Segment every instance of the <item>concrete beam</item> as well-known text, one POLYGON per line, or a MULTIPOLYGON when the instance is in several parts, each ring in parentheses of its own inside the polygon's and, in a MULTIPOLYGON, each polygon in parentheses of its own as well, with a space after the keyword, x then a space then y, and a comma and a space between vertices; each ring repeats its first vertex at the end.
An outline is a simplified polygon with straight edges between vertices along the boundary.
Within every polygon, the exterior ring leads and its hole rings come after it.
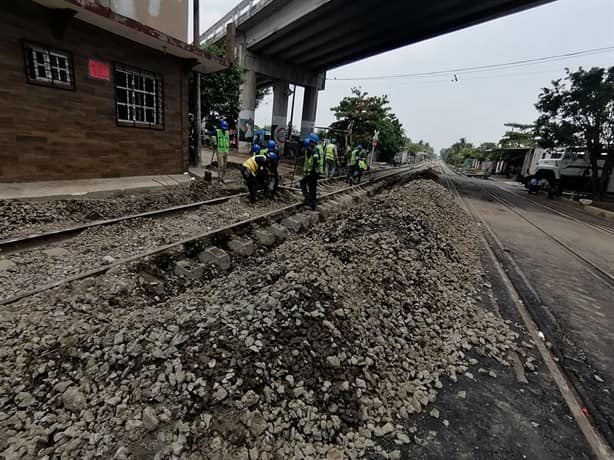
POLYGON ((313 87, 321 90, 325 88, 326 72, 317 72, 282 61, 273 59, 269 57, 255 54, 250 52, 246 52, 242 61, 242 66, 247 69, 251 69, 257 73, 271 77, 277 80, 284 80, 290 83, 306 87, 313 87))
POLYGON ((243 81, 241 87, 240 100, 241 110, 239 114, 238 124, 239 136, 239 153, 250 153, 254 135, 254 125, 256 102, 256 72, 252 69, 244 69, 243 81))
POLYGON ((309 87, 305 87, 303 106, 300 135, 303 140, 305 138, 314 130, 317 111, 318 91, 316 88, 309 87))
POLYGON ((276 82, 273 86, 273 104, 272 121, 271 125, 274 129, 277 127, 287 127, 288 102, 289 94, 289 85, 287 81, 283 80, 276 82))
POLYGON ((249 28, 245 33, 245 42, 248 48, 259 42, 263 41, 271 35, 283 29, 316 11, 332 1, 333 0, 292 0, 278 9, 265 20, 260 22, 249 28))
POLYGON ((490 0, 486 3, 469 0, 440 0, 436 2, 419 1, 413 2, 390 0, 384 4, 374 0, 354 0, 350 8, 345 0, 329 0, 318 9, 311 9, 309 3, 320 0, 303 0, 305 5, 297 5, 297 0, 288 0, 287 4, 269 12, 266 18, 241 30, 246 34, 250 49, 260 55, 283 56, 283 60, 297 66, 320 70, 324 70, 440 35, 546 3, 553 0, 490 0), (304 16, 290 22, 291 8, 302 8, 304 16), (272 27, 280 11, 284 11, 285 20, 272 27), (262 32, 256 32, 258 24, 262 32), (267 25, 270 29, 265 31, 267 25))
MULTIPOLYGON (((320 46, 324 43, 329 42, 329 38, 333 35, 343 36, 343 32, 351 28, 357 30, 361 29, 365 20, 376 16, 377 10, 381 10, 381 4, 365 0, 359 1, 354 0, 351 8, 347 9, 343 15, 322 13, 318 11, 318 17, 314 24, 309 27, 290 27, 286 30, 273 34, 267 39, 251 47, 254 51, 273 56, 283 55, 285 60, 292 61, 293 57, 302 54, 303 50, 309 50, 320 46)), ((406 0, 387 1, 386 8, 392 3, 405 2, 406 0)))
MULTIPOLYGON (((381 20, 375 12, 382 6, 378 5, 374 8, 364 9, 364 17, 358 21, 351 18, 341 24, 331 23, 326 33, 316 34, 309 39, 305 39, 293 45, 280 40, 287 48, 280 52, 291 62, 298 62, 308 56, 315 52, 319 52, 340 41, 359 41, 365 30, 380 30, 379 25, 381 20)), ((330 18, 324 18, 323 21, 328 21, 330 18)), ((355 13, 354 7, 351 14, 355 13)), ((338 21, 338 17, 332 20, 338 21)))
MULTIPOLYGON (((412 23, 412 19, 401 13, 407 7, 406 2, 392 2, 386 10, 397 12, 386 19, 386 31, 385 35, 377 25, 383 20, 381 11, 376 11, 367 17, 359 24, 348 24, 329 33, 330 39, 324 42, 316 38, 316 47, 305 49, 292 61, 301 65, 321 67, 323 60, 334 63, 344 54, 348 55, 359 49, 376 48, 378 44, 394 36, 403 36, 410 42, 419 41, 419 37, 424 33, 424 28, 431 28, 445 17, 445 10, 451 5, 444 2, 434 2, 423 8, 421 19, 422 25, 412 23)), ((462 0, 450 0, 460 4, 462 0)))

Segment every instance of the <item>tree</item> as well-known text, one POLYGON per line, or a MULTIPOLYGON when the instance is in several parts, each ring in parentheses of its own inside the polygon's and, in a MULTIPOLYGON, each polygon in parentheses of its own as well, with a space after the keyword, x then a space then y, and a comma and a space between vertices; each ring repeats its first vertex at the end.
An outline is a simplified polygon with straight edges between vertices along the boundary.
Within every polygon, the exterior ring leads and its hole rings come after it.
POLYGON ((396 116, 391 110, 387 96, 371 96, 357 88, 352 88, 351 95, 342 99, 336 107, 331 108, 337 120, 330 125, 332 129, 346 130, 351 127, 352 132, 349 141, 351 145, 360 144, 366 147, 370 145, 375 131, 379 131, 378 149, 381 153, 381 158, 385 161, 391 160, 403 147, 405 138, 403 126, 396 116))
POLYGON ((256 91, 256 104, 255 108, 257 109, 262 101, 265 97, 271 94, 271 87, 267 87, 263 88, 258 88, 256 91))
POLYGON ((409 153, 414 156, 418 153, 426 153, 429 158, 434 158, 434 150, 432 146, 427 142, 420 140, 416 143, 409 138, 405 138, 404 149, 409 153))
POLYGON ((535 105, 541 114, 536 122, 536 132, 540 137, 540 144, 545 147, 575 147, 587 149, 591 170, 593 195, 596 197, 604 195, 614 162, 614 66, 607 69, 594 67, 588 70, 581 68, 574 72, 566 69, 566 78, 552 81, 552 88, 543 88, 535 105), (608 152, 600 177, 598 162, 604 152, 608 152))
POLYGON ((447 163, 460 166, 467 158, 476 158, 476 150, 472 144, 467 142, 466 138, 462 137, 458 141, 451 146, 444 150, 444 159, 447 163))
POLYGON ((517 148, 530 147, 535 145, 535 134, 534 136, 535 125, 530 124, 512 123, 506 123, 505 126, 513 129, 506 131, 503 137, 499 142, 499 145, 504 148, 517 148))
MULTIPOLYGON (((240 98, 241 86, 243 79, 243 70, 236 62, 232 62, 228 69, 209 74, 201 74, 201 111, 202 117, 212 122, 220 118, 228 120, 231 125, 234 125, 236 119, 241 109, 240 104, 240 98)), ((221 58, 225 56, 225 49, 212 44, 203 47, 210 53, 221 58)), ((271 94, 271 87, 259 88, 256 93, 256 109, 265 96, 271 94)))
POLYGON ((441 150, 440 155, 441 159, 449 164, 462 165, 466 159, 474 159, 482 161, 490 159, 491 160, 495 159, 495 155, 494 153, 497 148, 497 144, 493 142, 483 142, 477 148, 463 137, 451 146, 441 150))
POLYGON ((229 68, 222 71, 211 74, 201 75, 201 111, 203 118, 209 119, 214 118, 223 118, 230 121, 235 120, 240 110, 240 88, 242 81, 242 72, 240 67, 237 63, 232 63, 229 68))

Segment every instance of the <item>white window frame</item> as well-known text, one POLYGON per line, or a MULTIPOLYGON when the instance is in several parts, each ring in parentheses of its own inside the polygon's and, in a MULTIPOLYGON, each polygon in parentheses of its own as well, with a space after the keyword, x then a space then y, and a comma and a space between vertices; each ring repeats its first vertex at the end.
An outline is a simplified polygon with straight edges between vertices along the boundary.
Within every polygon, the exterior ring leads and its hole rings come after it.
POLYGON ((32 83, 69 89, 74 89, 74 77, 72 56, 66 52, 47 48, 43 46, 29 43, 24 44, 26 56, 26 69, 28 81, 32 83), (64 68, 59 64, 64 61, 64 68), (53 78, 54 71, 58 78, 53 78), (42 56, 42 62, 38 59, 42 56))
POLYGON ((163 103, 163 84, 161 76, 150 72, 144 71, 126 66, 116 64, 114 70, 116 98, 116 114, 117 122, 123 125, 129 125, 143 127, 161 128, 163 125, 164 104, 163 103), (125 85, 120 85, 117 76, 119 72, 125 74, 125 85), (121 102, 118 93, 120 90, 126 92, 126 100, 121 102), (153 86, 153 91, 146 90, 146 81, 150 81, 153 86), (121 117, 119 107, 125 107, 126 116, 121 117), (153 112, 153 118, 151 121, 147 120, 147 111, 153 112), (153 99, 153 105, 148 105, 147 100, 148 96, 153 99), (138 115, 142 114, 142 118, 138 115))

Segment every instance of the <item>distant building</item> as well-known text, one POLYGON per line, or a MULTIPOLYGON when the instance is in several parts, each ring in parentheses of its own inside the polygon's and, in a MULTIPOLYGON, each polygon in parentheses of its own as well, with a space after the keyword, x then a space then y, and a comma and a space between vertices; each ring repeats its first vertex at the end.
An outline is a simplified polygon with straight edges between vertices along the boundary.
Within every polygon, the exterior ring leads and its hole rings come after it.
POLYGON ((206 73, 222 70, 227 63, 185 43, 187 32, 187 0, 158 1, 68 0, 22 0, 0 3, 0 182, 70 179, 180 173, 188 168, 188 76, 193 69, 206 73), (150 24, 166 24, 168 34, 154 28, 150 24), (176 12, 166 22, 159 17, 171 10, 176 12), (160 5, 170 3, 178 7, 174 10, 160 5))

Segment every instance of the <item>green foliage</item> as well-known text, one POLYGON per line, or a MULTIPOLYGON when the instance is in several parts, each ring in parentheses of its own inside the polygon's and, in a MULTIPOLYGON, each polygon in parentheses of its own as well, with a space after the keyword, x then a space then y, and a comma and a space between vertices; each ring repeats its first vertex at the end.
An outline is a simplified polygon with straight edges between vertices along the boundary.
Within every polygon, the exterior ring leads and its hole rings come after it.
POLYGON ((499 142, 500 146, 504 148, 516 148, 531 147, 536 144, 535 137, 535 126, 530 124, 512 123, 506 123, 505 126, 513 128, 507 131, 499 142))
POLYGON ((432 146, 427 142, 421 140, 416 143, 409 138, 405 138, 404 147, 405 150, 413 155, 420 153, 425 153, 429 155, 429 157, 434 157, 434 150, 432 146))
POLYGON ((365 147, 370 146, 375 130, 379 131, 378 149, 381 154, 380 158, 384 161, 389 161, 403 148, 405 141, 404 129, 397 117, 392 113, 387 96, 371 96, 357 88, 352 88, 350 96, 343 98, 337 106, 332 108, 337 121, 331 124, 331 128, 335 129, 352 131, 349 141, 351 145, 361 144, 365 147))
POLYGON ((607 69, 594 67, 589 70, 581 68, 574 72, 566 69, 566 78, 553 81, 551 88, 543 88, 535 105, 540 114, 536 122, 536 132, 540 137, 540 143, 545 147, 557 146, 586 148, 590 159, 593 183, 593 192, 595 196, 601 195, 605 192, 610 174, 614 165, 614 67, 607 69), (598 160, 603 152, 608 152, 601 178, 598 177, 598 160))
POLYGON ((264 98, 265 97, 271 94, 271 87, 267 87, 263 88, 258 88, 256 91, 256 107, 257 109, 264 98))
POLYGON ((214 43, 209 43, 211 44, 202 45, 201 48, 202 49, 207 52, 214 56, 222 58, 224 58, 226 53, 225 48, 217 45, 214 43))
MULTIPOLYGON (((233 124, 241 109, 240 104, 240 95, 243 70, 236 62, 232 62, 228 69, 210 74, 205 74, 201 75, 201 111, 202 117, 208 120, 213 120, 219 118, 223 118, 233 124)), ((221 58, 225 57, 225 48, 213 44, 203 45, 203 49, 213 55, 221 58)), ((257 90, 256 99, 256 108, 260 103, 264 97, 271 93, 271 88, 262 88, 257 90)))
POLYGON ((239 98, 242 79, 242 71, 238 64, 232 63, 229 68, 222 71, 210 74, 201 75, 201 114, 205 119, 224 118, 230 121, 235 120, 240 110, 239 98))
POLYGON ((476 158, 478 150, 474 147, 472 143, 467 142, 466 138, 463 137, 451 146, 442 151, 442 159, 448 163, 457 166, 461 166, 465 159, 476 158))

